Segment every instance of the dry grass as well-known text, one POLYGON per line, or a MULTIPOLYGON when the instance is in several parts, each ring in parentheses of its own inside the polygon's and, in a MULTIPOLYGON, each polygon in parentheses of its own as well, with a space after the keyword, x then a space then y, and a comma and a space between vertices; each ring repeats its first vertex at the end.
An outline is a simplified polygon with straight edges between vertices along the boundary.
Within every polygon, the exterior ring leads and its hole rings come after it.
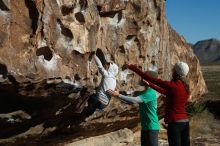
POLYGON ((204 78, 208 88, 208 92, 209 91, 205 98, 207 98, 207 100, 220 100, 220 89, 219 91, 220 87, 220 64, 212 65, 202 66, 202 70, 204 78))
POLYGON ((207 139, 215 137, 219 135, 220 135, 220 121, 219 121, 216 119, 214 117, 211 113, 206 110, 204 112, 200 113, 197 114, 192 117, 190 124, 190 134, 192 139, 201 138, 207 138, 207 139))
MULTIPOLYGON (((208 88, 208 94, 204 96, 204 98, 200 99, 202 100, 189 107, 190 114, 192 117, 190 121, 190 134, 193 146, 215 146, 220 145, 220 120, 215 119, 215 118, 212 113, 211 113, 207 110, 212 107, 206 107, 206 102, 211 101, 215 102, 220 100, 220 64, 215 64, 213 65, 208 65, 202 66, 202 70, 204 78, 208 88)), ((213 109, 217 107, 213 107, 212 111, 213 112, 218 111, 218 109, 213 109)))

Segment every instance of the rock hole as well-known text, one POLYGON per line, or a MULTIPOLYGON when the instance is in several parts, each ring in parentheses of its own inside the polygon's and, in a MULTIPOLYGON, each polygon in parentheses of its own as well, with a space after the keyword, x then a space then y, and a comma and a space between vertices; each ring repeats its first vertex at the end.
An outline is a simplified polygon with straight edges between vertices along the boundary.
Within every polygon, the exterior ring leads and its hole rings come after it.
POLYGON ((84 24, 85 23, 85 19, 83 14, 81 13, 83 12, 77 12, 75 15, 76 20, 81 23, 84 24))
POLYGON ((32 21, 31 27, 33 31, 32 30, 32 34, 35 34, 36 31, 38 26, 38 19, 39 15, 38 11, 36 7, 35 1, 31 0, 25 0, 25 4, 27 7, 29 11, 29 16, 32 21))
POLYGON ((103 32, 103 27, 100 27, 100 31, 103 32))
POLYGON ((130 40, 134 37, 136 36, 134 35, 128 35, 126 38, 126 40, 130 40))
POLYGON ((58 25, 59 23, 61 28, 61 32, 67 39, 68 37, 68 41, 71 41, 73 39, 73 35, 70 29, 66 28, 63 24, 60 19, 57 19, 58 25))
POLYGON ((93 78, 93 82, 96 83, 98 82, 98 80, 95 76, 95 78, 93 78))
POLYGON ((134 41, 137 45, 138 48, 141 48, 141 46, 140 42, 138 38, 135 38, 134 41))
MULTIPOLYGON (((103 12, 99 11, 100 18, 101 17, 109 17, 114 18, 114 17, 116 14, 121 12, 121 10, 117 11, 115 11, 103 12)), ((122 15, 122 14, 121 13, 121 15, 122 15)))
POLYGON ((138 25, 136 21, 133 21, 133 23, 135 26, 139 26, 138 25))
POLYGON ((9 11, 10 9, 6 6, 8 5, 4 5, 6 4, 1 0, 0 1, 0 9, 3 11, 9 11))
POLYGON ((157 1, 158 0, 153 0, 154 6, 156 8, 158 8, 157 1))
POLYGON ((80 55, 80 52, 79 52, 75 50, 73 50, 72 53, 76 55, 80 55))
POLYGON ((145 60, 145 56, 141 55, 139 55, 139 58, 143 58, 141 59, 145 60))
POLYGON ((0 62, 0 74, 4 77, 2 78, 6 78, 8 73, 7 66, 5 64, 1 64, 0 62))
POLYGON ((140 13, 141 11, 141 6, 138 5, 134 3, 132 3, 132 5, 135 10, 135 12, 136 12, 140 13))
POLYGON ((73 7, 71 6, 62 5, 61 8, 61 12, 63 15, 64 16, 65 16, 73 12, 73 7))
POLYGON ((162 16, 161 11, 159 11, 157 15, 157 20, 160 21, 161 21, 162 17, 161 14, 162 16))
POLYGON ((53 79, 57 79, 62 80, 62 77, 56 77, 53 79))
POLYGON ((102 9, 103 8, 99 5, 97 5, 97 10, 100 12, 102 9))
POLYGON ((67 79, 71 80, 72 79, 68 76, 66 76, 65 79, 67 79))
POLYGON ((79 56, 83 58, 85 56, 83 54, 76 50, 73 50, 72 53, 74 56, 79 56))
POLYGON ((79 2, 81 10, 85 10, 88 6, 88 4, 87 0, 80 0, 79 2))
POLYGON ((121 21, 122 17, 122 12, 121 10, 118 14, 118 23, 121 21))
POLYGON ((126 65, 125 64, 121 67, 122 71, 123 71, 127 69, 126 65))
POLYGON ((148 20, 147 21, 147 25, 151 27, 152 27, 152 23, 148 20))
POLYGON ((125 50, 124 46, 120 46, 119 48, 119 52, 123 53, 124 54, 125 54, 125 50))
POLYGON ((81 79, 79 75, 80 74, 76 74, 75 73, 74 78, 76 81, 80 81, 81 79))
POLYGON ((115 63, 115 59, 112 53, 110 56, 111 61, 114 61, 115 63))
POLYGON ((9 74, 7 77, 8 77, 8 79, 12 84, 17 85, 19 84, 14 76, 13 76, 9 74))
POLYGON ((43 47, 42 47, 37 50, 36 53, 37 56, 43 55, 45 57, 43 58, 49 61, 52 59, 53 55, 53 54, 49 47, 47 46, 43 47))
POLYGON ((89 79, 89 77, 85 77, 81 80, 88 81, 89 79))

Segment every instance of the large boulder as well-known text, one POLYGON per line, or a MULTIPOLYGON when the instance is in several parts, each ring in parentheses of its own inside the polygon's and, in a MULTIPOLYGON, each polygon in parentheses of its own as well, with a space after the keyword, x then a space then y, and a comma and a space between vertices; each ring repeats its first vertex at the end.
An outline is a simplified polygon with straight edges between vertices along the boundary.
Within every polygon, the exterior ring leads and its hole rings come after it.
POLYGON ((99 52, 103 53, 105 57, 110 57, 119 67, 119 73, 117 79, 117 88, 126 93, 131 93, 140 88, 139 77, 133 73, 123 68, 125 62, 137 63, 145 70, 153 67, 160 68, 161 73, 160 77, 169 81, 171 74, 172 66, 179 60, 185 61, 189 64, 190 70, 189 76, 191 93, 190 101, 195 101, 203 95, 207 90, 201 71, 199 63, 190 46, 185 42, 184 38, 179 36, 168 24, 165 14, 165 0, 149 0, 147 1, 139 0, 42 0, 0 0, 0 92, 0 113, 10 113, 21 109, 31 117, 19 123, 7 124, 3 126, 0 132, 0 137, 6 138, 24 132, 30 128, 46 121, 45 128, 62 125, 62 129, 66 127, 72 130, 76 137, 83 135, 86 137, 106 133, 127 127, 132 128, 136 126, 138 122, 138 107, 127 105, 116 99, 112 99, 109 105, 104 112, 99 115, 87 117, 84 115, 74 113, 76 103, 81 96, 93 94, 100 81, 101 77, 97 70, 95 63, 90 54, 98 48, 99 52), (82 131, 87 130, 86 134, 82 131))

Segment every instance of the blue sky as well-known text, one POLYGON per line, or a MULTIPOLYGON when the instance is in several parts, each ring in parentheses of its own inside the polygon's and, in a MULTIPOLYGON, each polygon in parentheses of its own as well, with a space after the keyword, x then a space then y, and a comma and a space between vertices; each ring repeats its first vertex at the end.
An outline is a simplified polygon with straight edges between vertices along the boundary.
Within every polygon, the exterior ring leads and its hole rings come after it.
POLYGON ((187 42, 191 43, 195 43, 198 41, 213 38, 219 39, 220 41, 220 0, 166 0, 166 14, 168 21, 175 30, 181 35, 183 35, 187 42))

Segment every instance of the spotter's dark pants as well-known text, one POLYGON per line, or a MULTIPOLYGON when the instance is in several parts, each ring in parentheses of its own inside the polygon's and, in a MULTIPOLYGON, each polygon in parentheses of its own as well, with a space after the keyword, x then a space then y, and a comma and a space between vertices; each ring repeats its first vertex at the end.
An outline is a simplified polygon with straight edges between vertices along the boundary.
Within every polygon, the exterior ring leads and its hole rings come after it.
POLYGON ((171 122, 173 123, 168 123, 168 130, 167 128, 168 138, 169 146, 190 146, 189 129, 189 122, 171 122))
POLYGON ((141 146, 158 146, 158 138, 159 130, 141 130, 141 146))

